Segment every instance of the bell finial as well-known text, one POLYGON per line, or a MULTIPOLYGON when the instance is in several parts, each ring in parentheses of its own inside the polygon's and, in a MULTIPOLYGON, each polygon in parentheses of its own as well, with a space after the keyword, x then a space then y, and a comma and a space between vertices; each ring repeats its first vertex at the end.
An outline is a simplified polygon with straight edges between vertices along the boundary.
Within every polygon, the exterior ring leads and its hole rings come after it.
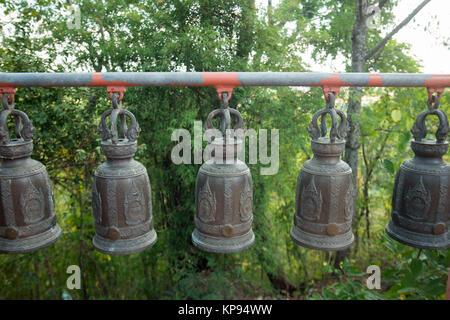
POLYGON ((335 102, 335 95, 331 92, 327 94, 329 94, 329 99, 326 103, 326 107, 316 112, 313 116, 312 120, 309 125, 307 130, 312 140, 318 140, 318 139, 326 136, 327 132, 326 116, 329 114, 331 118, 332 122, 332 126, 330 132, 330 142, 333 143, 335 142, 336 138, 341 139, 345 139, 349 130, 349 127, 347 119, 344 113, 339 110, 334 108, 335 102), (321 125, 320 130, 317 122, 319 117, 321 117, 321 125), (337 118, 338 114, 341 120, 338 128, 337 122, 338 124, 337 118))

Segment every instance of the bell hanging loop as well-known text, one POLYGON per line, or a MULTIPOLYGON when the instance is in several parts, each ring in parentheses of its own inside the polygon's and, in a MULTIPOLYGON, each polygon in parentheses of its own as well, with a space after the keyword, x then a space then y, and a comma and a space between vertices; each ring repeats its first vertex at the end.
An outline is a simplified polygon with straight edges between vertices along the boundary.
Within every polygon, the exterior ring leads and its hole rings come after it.
POLYGON ((438 109, 440 105, 440 96, 438 95, 432 95, 430 101, 428 101, 428 109, 431 110, 438 109))
POLYGON ((329 93, 330 98, 326 103, 326 107, 320 110, 313 115, 313 118, 308 127, 308 132, 312 140, 321 140, 326 139, 327 131, 326 116, 330 115, 331 119, 331 123, 330 136, 329 140, 331 144, 332 143, 336 142, 336 139, 342 140, 346 137, 349 130, 349 126, 348 121, 344 113, 340 110, 334 108, 334 103, 335 99, 333 93, 329 93), (321 122, 320 129, 317 123, 319 117, 321 118, 321 122), (338 115, 340 119, 340 123, 338 127, 338 115))
POLYGON ((153 224, 151 188, 146 168, 140 163, 134 160, 133 157, 137 150, 137 140, 140 130, 138 123, 134 115, 130 111, 120 108, 121 104, 118 100, 118 95, 114 93, 112 97, 113 108, 107 110, 102 114, 98 130, 102 139, 101 147, 108 160, 99 166, 95 172, 95 176, 92 196, 93 212, 95 220, 95 228, 96 232, 93 241, 94 248, 102 253, 115 255, 136 253, 153 246, 157 239, 153 224), (130 123, 129 127, 124 126, 128 117, 130 123), (106 120, 110 116, 110 127, 108 127, 106 120))
POLYGON ((441 159, 448 151, 447 137, 450 130, 447 115, 442 110, 438 109, 440 97, 436 95, 432 105, 428 101, 428 109, 418 115, 411 131, 413 138, 411 142, 411 148, 414 153, 414 158, 405 160, 396 174, 393 193, 391 219, 386 228, 387 235, 404 244, 421 249, 444 249, 450 247, 450 165, 441 159), (433 114, 439 118, 439 125, 435 135, 435 139, 428 139, 425 118, 433 114))
POLYGON ((14 94, 10 93, 3 93, 2 96, 2 105, 4 110, 10 110, 14 109, 14 94))
POLYGON ((230 129, 231 123, 231 119, 229 107, 228 94, 227 92, 223 92, 222 95, 222 108, 221 110, 223 115, 221 120, 220 127, 221 131, 224 136, 226 135, 226 129, 230 129))
POLYGON ((24 112, 14 109, 14 101, 8 101, 9 94, 3 94, 2 103, 4 108, 0 113, 0 165, 0 253, 23 253, 33 251, 53 244, 61 235, 61 230, 57 223, 54 208, 54 198, 51 183, 44 165, 30 157, 33 150, 33 138, 34 128, 28 117, 24 112), (15 138, 11 138, 8 128, 8 116, 13 116, 15 120, 15 138))
MULTIPOLYGON (((109 92, 113 110, 118 110, 122 109, 122 102, 124 94, 126 90, 126 87, 108 87, 107 90, 109 92)), ((127 130, 127 125, 126 121, 125 116, 126 115, 122 114, 120 116, 120 127, 119 134, 118 138, 123 139, 125 138, 125 133, 127 130)), ((114 118, 117 116, 116 111, 113 111, 113 113, 110 117, 114 118)), ((114 137, 115 141, 117 141, 116 137, 114 137)))
POLYGON ((430 115, 434 115, 438 117, 439 121, 439 125, 437 130, 435 134, 437 143, 444 143, 446 139, 449 132, 449 124, 447 116, 442 110, 438 109, 440 97, 434 95, 435 100, 434 104, 428 103, 428 109, 422 112, 418 115, 411 131, 412 136, 416 142, 420 142, 426 138, 428 131, 425 122, 426 118, 430 115))
POLYGON ((444 92, 444 88, 439 88, 427 87, 428 100, 427 102, 428 108, 429 110, 433 109, 437 109, 439 108, 440 100, 441 97, 444 92))
POLYGON ((253 212, 253 193, 252 178, 249 169, 245 163, 238 159, 237 155, 242 145, 242 141, 234 132, 233 136, 227 134, 231 126, 231 116, 237 117, 237 121, 234 127, 235 130, 244 128, 242 116, 237 110, 228 107, 227 95, 223 95, 223 107, 212 111, 207 117, 205 125, 206 130, 213 129, 212 119, 217 116, 221 116, 221 131, 224 136, 220 138, 215 137, 211 142, 213 149, 213 157, 205 162, 201 167, 197 176, 195 198, 196 209, 194 221, 195 228, 192 234, 192 243, 201 250, 218 253, 229 253, 242 251, 252 246, 255 238, 252 230, 253 212))
POLYGON ((335 106, 335 104, 336 96, 334 92, 328 92, 328 99, 326 101, 326 108, 334 108, 335 106))
MULTIPOLYGON (((244 129, 243 119, 241 113, 235 109, 231 108, 222 108, 220 109, 216 109, 211 112, 208 116, 205 123, 205 129, 208 130, 215 129, 213 123, 213 119, 219 116, 221 118, 220 125, 220 132, 223 138, 231 141, 232 137, 230 136, 231 132, 228 131, 231 129, 231 114, 237 118, 237 121, 233 128, 234 134, 239 129, 244 129)), ((214 134, 211 138, 212 141, 216 138, 214 134)))
POLYGON ((345 148, 345 140, 348 130, 348 124, 345 114, 341 111, 334 108, 335 95, 329 91, 326 107, 315 113, 309 126, 308 131, 311 138, 311 147, 315 157, 304 163, 300 171, 297 184, 294 223, 290 233, 291 239, 297 244, 307 248, 327 251, 332 250, 342 250, 349 247, 354 242, 354 236, 352 232, 352 220, 354 213, 354 201, 356 193, 352 180, 352 171, 348 164, 341 160, 340 157, 345 148), (330 138, 326 137, 327 133, 326 118, 328 114, 331 118, 330 138), (320 129, 317 122, 320 116, 321 120, 320 129))

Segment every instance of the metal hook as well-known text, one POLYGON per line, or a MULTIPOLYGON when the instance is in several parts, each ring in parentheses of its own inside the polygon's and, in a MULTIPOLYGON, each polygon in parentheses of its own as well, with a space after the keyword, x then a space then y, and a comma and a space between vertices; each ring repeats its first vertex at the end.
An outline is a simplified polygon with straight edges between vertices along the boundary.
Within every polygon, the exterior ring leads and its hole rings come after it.
POLYGON ((229 107, 228 93, 226 92, 222 92, 222 106, 221 110, 223 115, 220 125, 220 129, 223 135, 225 135, 227 129, 230 129, 231 125, 231 119, 229 107))
POLYGON ((115 92, 112 95, 111 101, 112 100, 113 109, 119 109, 123 106, 122 105, 121 99, 119 102, 119 93, 115 92))
POLYGON ((445 89, 446 88, 437 88, 427 87, 428 101, 428 109, 431 110, 439 108, 440 99, 445 89), (436 93, 436 95, 433 94, 436 93))
MULTIPOLYGON (((324 97, 328 103, 329 99, 330 101, 330 94, 331 92, 334 96, 334 98, 337 96, 340 90, 340 87, 338 86, 332 86, 334 87, 327 86, 323 86, 322 88, 324 97)), ((334 107, 334 103, 333 101, 333 105, 334 107)))
MULTIPOLYGON (((122 108, 122 98, 125 91, 126 90, 122 90, 119 92, 114 91, 113 92, 114 88, 107 88, 110 93, 110 97, 112 101, 113 109, 114 110, 121 110, 122 108)), ((124 139, 126 135, 127 129, 126 118, 124 114, 120 113, 118 113, 120 122, 120 128, 118 138, 120 139, 124 139)), ((115 115, 118 112, 116 111, 112 113, 115 115)))
POLYGON ((326 107, 329 108, 334 108, 335 106, 335 101, 336 97, 334 93, 335 92, 328 92, 328 99, 326 101, 326 107))
MULTIPOLYGON (((14 98, 15 88, 10 88, 6 89, 0 89, 0 94, 2 97, 2 101, 3 109, 6 110, 11 111, 15 110, 14 107, 14 98)), ((16 137, 21 138, 22 138, 21 132, 23 129, 22 119, 16 114, 14 114, 15 129, 15 133, 16 137)))
POLYGON ((3 93, 2 96, 2 101, 3 109, 6 110, 10 110, 14 109, 14 95, 10 93, 3 93))
POLYGON ((430 100, 428 101, 427 105, 429 110, 435 110, 439 108, 440 102, 440 96, 439 94, 437 95, 432 95, 430 100))
MULTIPOLYGON (((335 105, 335 96, 334 92, 329 91, 327 92, 328 98, 326 101, 326 109, 334 109, 335 105)), ((326 134, 328 129, 327 128, 326 117, 328 113, 323 113, 321 117, 321 121, 320 125, 321 135, 323 138, 326 134)), ((332 113, 329 114, 332 115, 332 113)))

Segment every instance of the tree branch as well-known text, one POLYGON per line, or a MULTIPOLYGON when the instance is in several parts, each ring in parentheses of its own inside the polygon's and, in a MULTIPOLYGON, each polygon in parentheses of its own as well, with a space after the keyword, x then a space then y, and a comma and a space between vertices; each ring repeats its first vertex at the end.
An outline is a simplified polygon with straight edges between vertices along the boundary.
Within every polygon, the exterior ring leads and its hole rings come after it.
POLYGON ((387 43, 395 34, 407 24, 408 24, 411 19, 427 4, 432 0, 425 0, 413 10, 409 16, 408 16, 397 26, 382 40, 365 56, 365 60, 367 61, 369 59, 387 43))

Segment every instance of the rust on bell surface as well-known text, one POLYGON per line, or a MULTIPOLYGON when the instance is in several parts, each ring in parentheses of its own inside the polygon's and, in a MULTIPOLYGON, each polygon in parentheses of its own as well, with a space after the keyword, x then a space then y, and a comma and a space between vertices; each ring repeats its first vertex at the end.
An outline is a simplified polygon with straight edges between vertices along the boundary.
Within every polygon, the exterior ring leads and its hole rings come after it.
POLYGON ((14 109, 14 101, 9 95, 13 93, 2 93, 2 100, 3 109, 0 113, 0 228, 0 253, 24 253, 36 250, 53 244, 61 235, 61 230, 57 224, 54 208, 54 200, 52 187, 45 166, 30 157, 33 149, 33 136, 34 128, 28 117, 24 112, 14 109), (11 137, 7 122, 10 115, 14 118, 15 126, 15 138, 11 137))
POLYGON ((386 228, 387 234, 397 241, 413 247, 425 249, 444 249, 450 247, 449 215, 450 209, 450 165, 441 158, 448 152, 447 136, 450 129, 447 116, 443 111, 438 109, 439 105, 439 94, 428 100, 428 110, 421 112, 418 116, 411 131, 414 138, 411 142, 411 147, 414 153, 414 158, 404 161, 396 175, 392 200, 392 210, 391 219, 386 228), (424 119, 431 115, 438 117, 439 125, 435 135, 436 139, 427 139, 428 134, 424 119))
POLYGON ((347 248, 353 243, 354 237, 352 231, 352 219, 354 212, 355 191, 352 181, 352 171, 348 164, 339 159, 345 148, 345 139, 348 129, 348 122, 343 112, 334 108, 335 94, 328 92, 329 96, 326 108, 319 110, 313 117, 308 129, 311 139, 311 145, 314 157, 304 163, 298 177, 294 221, 294 225, 291 229, 290 235, 292 240, 299 245, 312 249, 323 250, 341 250, 347 248), (327 114, 331 116, 330 138, 326 138, 327 133, 326 118, 327 114), (317 121, 321 117, 321 123, 320 128, 317 121), (341 120, 338 127, 338 116, 341 120))
POLYGON ((230 237, 234 235, 234 229, 232 225, 225 225, 222 230, 223 235, 227 237, 230 237))
POLYGON ((444 223, 440 223, 436 225, 433 228, 433 233, 436 235, 440 235, 444 233, 446 229, 446 227, 444 223))
POLYGON ((221 130, 223 137, 215 137, 211 144, 214 148, 213 157, 202 165, 197 175, 195 196, 196 210, 194 221, 195 229, 192 235, 192 243, 201 250, 219 253, 228 253, 242 251, 252 246, 254 242, 254 234, 252 230, 253 212, 253 195, 252 178, 249 169, 245 163, 239 160, 237 156, 242 146, 242 140, 234 136, 227 135, 225 130, 230 128, 230 116, 236 116, 238 120, 234 129, 243 129, 242 117, 238 111, 227 106, 228 96, 225 92, 223 101, 225 108, 215 110, 210 113, 206 121, 206 129, 212 129, 212 119, 216 116, 222 117, 221 130))
POLYGON ((95 172, 92 200, 96 232, 93 241, 94 248, 102 253, 118 255, 136 253, 153 246, 157 239, 156 233, 153 227, 151 188, 146 169, 142 164, 134 160, 133 157, 137 149, 137 140, 140 130, 139 126, 133 114, 127 110, 121 109, 118 93, 113 93, 113 108, 108 110, 103 113, 98 129, 102 138, 102 150, 108 160, 99 166, 95 172), (110 117, 110 127, 107 127, 106 117, 110 117), (125 116, 130 119, 130 124, 127 128, 125 116), (119 123, 119 131, 116 129, 119 123))
POLYGON ((339 226, 337 224, 333 223, 328 225, 326 230, 328 235, 330 236, 334 236, 338 234, 339 230, 339 226))

